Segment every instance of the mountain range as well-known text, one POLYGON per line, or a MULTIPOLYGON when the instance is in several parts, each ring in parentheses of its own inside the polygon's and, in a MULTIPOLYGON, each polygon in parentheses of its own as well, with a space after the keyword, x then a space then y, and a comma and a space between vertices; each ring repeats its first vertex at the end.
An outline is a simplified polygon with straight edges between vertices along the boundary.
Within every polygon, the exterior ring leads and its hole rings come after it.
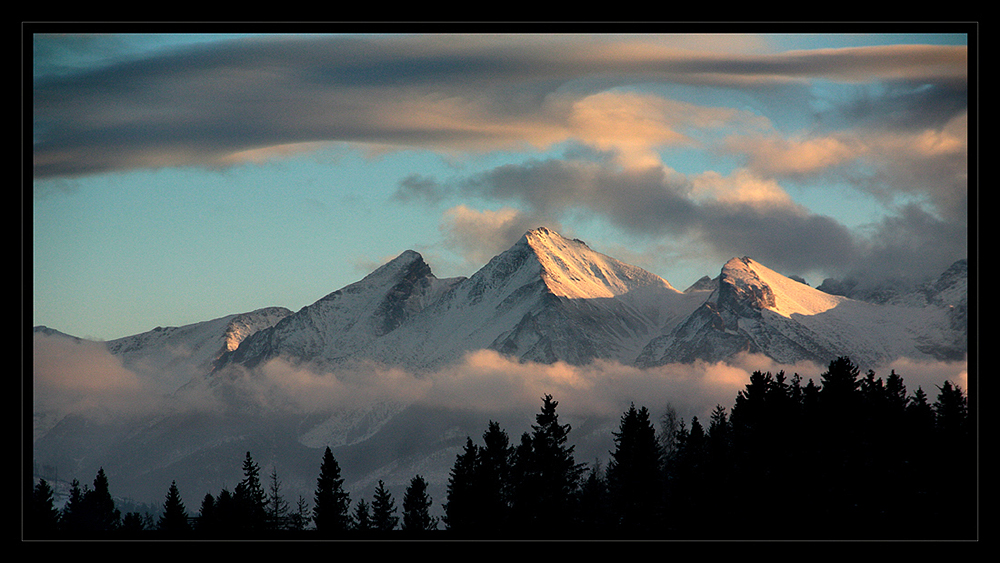
MULTIPOLYGON (((778 273, 746 256, 729 259, 714 278, 706 276, 682 292, 661 277, 591 249, 586 243, 537 227, 469 277, 437 278, 420 254, 409 249, 360 280, 295 311, 272 306, 186 326, 162 328, 102 343, 90 343, 43 326, 34 328, 36 362, 50 340, 100 347, 170 401, 201 394, 213 397, 221 407, 199 410, 173 409, 139 417, 97 418, 77 412, 49 412, 35 404, 34 460, 86 481, 99 465, 133 497, 160 500, 172 479, 192 490, 191 506, 205 493, 236 485, 242 452, 251 449, 271 462, 282 460, 286 486, 308 498, 323 447, 333 447, 354 490, 362 491, 379 477, 400 488, 416 472, 422 472, 442 500, 447 473, 466 436, 477 436, 486 422, 466 411, 378 399, 310 411, 281 409, 247 383, 256 371, 279 360, 287 365, 340 373, 362 365, 426 374, 457 364, 468 354, 484 349, 522 363, 582 366, 604 361, 640 369, 696 362, 723 362, 744 353, 757 354, 786 365, 807 360, 821 365, 845 355, 864 368, 882 366, 902 357, 918 360, 961 360, 967 351, 967 261, 959 261, 937 278, 913 291, 869 301, 835 293, 833 281, 824 282, 827 292, 778 273)), ((606 453, 608 443, 598 441, 592 451, 606 453)))

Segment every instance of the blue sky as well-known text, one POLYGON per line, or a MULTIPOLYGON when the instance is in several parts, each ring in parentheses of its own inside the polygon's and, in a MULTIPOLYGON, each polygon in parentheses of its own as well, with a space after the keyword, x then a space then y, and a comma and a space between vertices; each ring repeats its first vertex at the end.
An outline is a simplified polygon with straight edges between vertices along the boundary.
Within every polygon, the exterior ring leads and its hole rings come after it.
POLYGON ((968 256, 969 38, 961 27, 925 26, 868 33, 670 33, 544 33, 286 34, 103 33, 79 25, 69 33, 41 25, 25 28, 33 34, 32 185, 24 200, 31 217, 32 321, 81 337, 111 339, 169 325, 176 326, 268 306, 300 308, 358 279, 407 248, 421 252, 439 277, 470 274, 532 227, 544 225, 587 242, 592 248, 648 269, 683 289, 704 275, 715 276, 728 257, 748 255, 782 273, 801 275, 814 287, 826 277, 919 279, 968 256))

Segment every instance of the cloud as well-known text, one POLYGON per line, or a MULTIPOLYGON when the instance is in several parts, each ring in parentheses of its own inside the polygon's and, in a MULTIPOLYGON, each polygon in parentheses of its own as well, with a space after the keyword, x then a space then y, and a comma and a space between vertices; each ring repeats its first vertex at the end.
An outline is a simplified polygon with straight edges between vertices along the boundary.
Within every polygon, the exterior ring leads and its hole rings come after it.
POLYGON ((962 388, 964 392, 969 393, 969 386, 968 365, 966 361, 956 362, 934 362, 913 360, 908 358, 899 358, 883 368, 886 374, 876 374, 884 378, 890 371, 894 371, 903 378, 906 385, 908 394, 911 395, 919 387, 927 394, 929 401, 933 402, 936 398, 941 386, 947 381, 962 388))
MULTIPOLYGON (((670 405, 687 418, 707 416, 717 404, 730 409, 754 371, 800 375, 804 384, 811 379, 818 385, 827 367, 808 362, 784 365, 760 355, 742 354, 726 362, 678 364, 643 369, 601 360, 582 366, 522 362, 490 350, 481 350, 468 353, 463 359, 432 372, 417 372, 371 363, 361 363, 349 366, 327 367, 276 360, 238 378, 245 394, 270 408, 295 413, 331 412, 364 407, 381 402, 423 405, 438 408, 457 408, 488 414, 535 412, 542 396, 549 394, 559 401, 562 414, 571 417, 616 417, 633 402, 658 412, 670 405)), ((924 362, 900 359, 887 366, 859 366, 863 373, 872 368, 884 380, 893 368, 903 378, 911 395, 919 385, 933 401, 937 389, 946 379, 967 389, 967 364, 963 362, 924 362)))
MULTIPOLYGON (((544 224, 552 226, 571 218, 589 217, 604 220, 627 233, 652 240, 673 237, 697 246, 702 255, 722 260, 747 254, 779 270, 795 273, 824 272, 831 277, 846 276, 917 281, 937 275, 967 253, 967 221, 956 212, 939 212, 940 207, 920 202, 888 207, 888 214, 877 223, 852 229, 833 217, 817 214, 794 201, 778 180, 750 168, 737 168, 726 176, 712 171, 687 176, 661 165, 639 169, 623 168, 605 160, 552 158, 499 166, 487 171, 443 182, 423 177, 420 188, 434 193, 443 201, 473 197, 507 205, 499 211, 478 212, 463 204, 450 209, 441 221, 447 243, 469 257, 469 263, 481 263, 506 248, 528 228, 544 224)), ((940 189, 938 198, 949 206, 963 209, 967 198, 963 189, 940 189)))
POLYGON ((358 363, 347 369, 331 369, 301 364, 278 358, 270 361, 251 372, 243 372, 241 368, 234 368, 232 379, 238 382, 245 393, 259 403, 273 409, 286 410, 302 413, 326 412, 364 407, 381 402, 398 402, 408 404, 419 399, 431 383, 402 369, 371 363, 358 363))
POLYGON ((800 212, 805 210, 793 203, 789 195, 774 179, 757 175, 747 169, 739 169, 727 176, 711 171, 692 177, 691 197, 696 200, 702 200, 727 205, 744 205, 757 208, 783 208, 800 212))
MULTIPOLYGON (((388 403, 462 409, 491 415, 536 413, 541 396, 549 394, 559 401, 562 416, 577 418, 599 417, 614 420, 633 402, 658 414, 669 406, 686 418, 707 416, 717 404, 730 409, 753 371, 785 372, 788 377, 798 373, 805 384, 810 378, 818 384, 825 367, 805 361, 787 366, 760 355, 742 354, 725 362, 677 364, 642 369, 607 360, 580 366, 523 362, 490 350, 472 351, 459 361, 430 372, 419 372, 368 362, 333 367, 275 359, 251 370, 236 366, 193 381, 170 395, 160 393, 147 379, 126 369, 99 343, 35 334, 33 356, 33 392, 35 413, 50 415, 49 422, 72 411, 105 420, 169 412, 191 411, 221 413, 226 409, 287 415, 324 414, 388 403)), ((859 366, 863 372, 873 368, 883 380, 893 370, 903 377, 910 395, 920 386, 933 401, 945 379, 968 390, 967 362, 928 362, 901 358, 885 366, 859 366)))
POLYGON ((902 207, 895 215, 888 216, 873 226, 867 236, 859 241, 860 248, 853 256, 853 260, 846 261, 840 269, 850 276, 860 279, 876 280, 880 279, 913 283, 921 281, 927 277, 936 277, 959 258, 967 258, 967 232, 965 223, 944 219, 916 204, 911 204, 902 207))
POLYGON ((874 171, 869 181, 860 184, 874 193, 889 197, 895 194, 909 194, 925 198, 935 211, 948 220, 967 223, 969 146, 968 113, 962 112, 938 126, 909 131, 872 133, 865 136, 864 140, 871 148, 865 160, 866 166, 874 171))
POLYGON ((326 367, 275 359, 249 373, 238 369, 226 375, 229 388, 238 390, 239 396, 279 412, 304 413, 326 413, 369 406, 378 403, 418 404, 438 408, 457 408, 483 413, 534 412, 541 397, 549 393, 559 400, 564 415, 576 417, 617 417, 632 400, 660 408, 670 403, 686 414, 707 412, 717 404, 729 405, 748 380, 749 372, 741 365, 699 363, 640 369, 611 362, 598 362, 585 366, 574 366, 560 362, 550 365, 518 361, 489 350, 479 350, 468 354, 461 360, 430 373, 419 373, 373 363, 359 363, 348 366, 326 367))
MULTIPOLYGON (((685 116, 702 116, 708 109, 613 89, 631 82, 760 89, 812 79, 917 81, 933 84, 964 82, 968 51, 963 47, 905 46, 767 54, 705 47, 736 41, 729 36, 429 35, 409 36, 301 36, 252 39, 184 47, 142 57, 99 61, 101 65, 78 71, 39 72, 33 83, 34 177, 38 179, 167 166, 219 166, 286 152, 279 147, 313 148, 328 143, 353 143, 383 148, 420 148, 445 151, 477 151, 549 146, 571 139, 603 149, 614 148, 623 159, 636 165, 655 161, 651 146, 685 141, 685 116)), ((43 58, 48 37, 35 41, 43 58)), ((44 59, 36 62, 38 72, 48 68, 44 59)))
POLYGON ((641 169, 662 164, 658 150, 673 146, 696 146, 700 144, 698 140, 714 129, 727 130, 735 127, 767 129, 769 125, 766 119, 745 111, 722 107, 707 107, 665 98, 656 95, 617 91, 604 91, 572 101, 567 121, 568 137, 581 144, 613 155, 616 162, 624 168, 641 169))
POLYGON ((799 180, 819 179, 816 189, 821 189, 824 182, 844 182, 859 190, 873 194, 890 203, 899 193, 921 196, 941 214, 953 220, 965 221, 968 189, 968 113, 961 110, 942 123, 918 128, 897 125, 886 128, 863 127, 809 136, 782 137, 773 133, 730 136, 723 145, 726 152, 747 157, 747 169, 763 177, 799 180))
POLYGON ((509 409, 529 411, 536 409, 540 398, 548 393, 558 400, 563 414, 574 417, 616 417, 632 402, 641 403, 657 411, 670 403, 684 412, 707 412, 718 403, 729 405, 746 382, 749 374, 732 365, 698 363, 686 365, 674 365, 651 369, 640 369, 611 362, 600 361, 584 366, 573 366, 562 362, 549 365, 520 362, 491 351, 483 350, 468 354, 463 362, 431 375, 434 385, 421 401, 436 406, 465 405, 488 412, 502 412, 509 409))
POLYGON ((697 236, 719 255, 746 255, 785 271, 800 272, 812 270, 839 271, 856 260, 859 248, 857 236, 834 218, 806 212, 796 207, 746 205, 712 201, 699 208, 697 236))
POLYGON ((528 205, 533 212, 545 216, 556 216, 572 209, 583 210, 606 218, 626 230, 634 232, 663 232, 683 233, 692 223, 692 213, 696 205, 689 199, 690 184, 685 177, 664 166, 651 166, 639 169, 625 169, 590 160, 566 160, 554 158, 500 166, 483 173, 474 175, 456 183, 456 191, 468 195, 487 198, 497 201, 518 201, 528 205))
POLYGON ((808 51, 792 51, 769 57, 754 58, 748 62, 754 74, 762 74, 764 69, 771 69, 774 74, 789 77, 814 77, 847 82, 866 82, 872 79, 913 83, 943 82, 950 83, 961 83, 967 80, 968 56, 966 47, 952 46, 909 45, 896 45, 880 47, 863 47, 836 49, 820 49, 808 51))
POLYGON ((32 394, 34 411, 40 413, 53 413, 86 412, 96 416, 137 415, 147 413, 161 402, 160 394, 154 384, 122 366, 121 360, 109 353, 103 343, 34 333, 32 344, 32 394))
POLYGON ((867 151, 867 147, 857 139, 847 136, 830 135, 804 138, 784 138, 773 135, 769 136, 758 135, 735 137, 729 139, 726 144, 727 150, 747 156, 749 160, 747 167, 764 176, 771 177, 800 177, 825 172, 835 167, 854 162, 867 151))

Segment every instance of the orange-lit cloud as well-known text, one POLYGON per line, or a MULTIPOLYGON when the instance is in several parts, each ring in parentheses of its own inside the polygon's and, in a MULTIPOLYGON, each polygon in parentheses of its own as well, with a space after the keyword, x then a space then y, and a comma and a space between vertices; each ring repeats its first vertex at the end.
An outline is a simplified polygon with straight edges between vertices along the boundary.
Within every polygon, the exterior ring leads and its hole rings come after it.
POLYGON ((749 136, 731 139, 727 142, 728 149, 746 155, 749 159, 748 167, 766 176, 801 176, 825 171, 833 167, 852 162, 867 152, 868 148, 860 140, 844 136, 831 136, 808 138, 783 138, 775 136, 749 136))
POLYGON ((696 199, 707 199, 730 205, 747 205, 753 207, 778 207, 804 213, 792 200, 785 190, 773 179, 759 176, 747 169, 739 169, 726 177, 714 172, 707 172, 692 178, 692 188, 691 195, 696 199))
POLYGON ((626 93, 603 92, 573 102, 568 125, 573 135, 583 143, 603 151, 609 151, 617 154, 619 162, 625 166, 638 168, 662 164, 655 148, 662 146, 690 142, 685 135, 677 131, 673 124, 682 121, 681 117, 694 109, 687 105, 653 96, 626 93))

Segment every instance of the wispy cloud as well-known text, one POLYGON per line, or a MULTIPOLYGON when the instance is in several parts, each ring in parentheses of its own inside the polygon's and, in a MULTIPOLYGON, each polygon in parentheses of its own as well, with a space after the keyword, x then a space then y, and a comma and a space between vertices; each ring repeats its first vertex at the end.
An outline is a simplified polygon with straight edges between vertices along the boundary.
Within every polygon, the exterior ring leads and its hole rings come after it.
POLYGON ((759 89, 810 79, 915 81, 940 84, 963 83, 966 71, 966 48, 957 47, 908 46, 749 55, 696 49, 712 38, 698 38, 694 49, 678 49, 676 36, 535 36, 428 35, 424 36, 308 36, 244 40, 176 49, 163 54, 114 62, 85 71, 42 75, 34 80, 35 178, 42 178, 159 166, 220 166, 242 158, 257 158, 280 147, 310 146, 314 143, 341 142, 448 150, 489 150, 522 146, 547 146, 572 138, 615 149, 628 157, 648 160, 648 147, 684 139, 672 124, 680 116, 676 102, 608 90, 629 80, 759 89))

